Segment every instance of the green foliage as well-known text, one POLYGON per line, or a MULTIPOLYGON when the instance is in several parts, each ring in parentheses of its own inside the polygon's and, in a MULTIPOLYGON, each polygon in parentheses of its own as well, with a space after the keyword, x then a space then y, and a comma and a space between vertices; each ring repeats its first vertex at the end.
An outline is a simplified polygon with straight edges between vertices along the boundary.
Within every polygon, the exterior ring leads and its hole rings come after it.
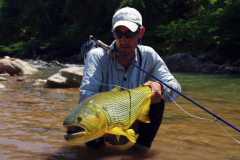
POLYGON ((146 32, 143 38, 142 44, 151 46, 162 56, 170 55, 179 52, 186 52, 194 56, 213 50, 216 55, 216 59, 223 59, 230 57, 233 59, 240 58, 239 49, 240 40, 239 36, 240 20, 240 4, 239 0, 153 0, 124 0, 120 1, 116 0, 54 0, 49 1, 43 0, 0 0, 0 55, 8 54, 14 56, 31 56, 34 51, 42 55, 50 54, 56 58, 67 57, 79 53, 81 45, 88 40, 89 35, 93 35, 107 44, 109 44, 114 40, 111 31, 111 22, 113 14, 119 9, 126 6, 134 7, 142 14, 143 20, 143 24, 146 28, 146 32))

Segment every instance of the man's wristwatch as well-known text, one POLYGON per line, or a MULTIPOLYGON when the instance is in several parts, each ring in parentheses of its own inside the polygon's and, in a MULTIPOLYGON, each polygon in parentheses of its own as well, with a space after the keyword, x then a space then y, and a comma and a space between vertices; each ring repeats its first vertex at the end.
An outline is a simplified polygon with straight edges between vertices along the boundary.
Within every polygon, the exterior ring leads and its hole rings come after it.
POLYGON ((161 83, 159 82, 157 83, 160 83, 161 87, 162 96, 164 94, 165 86, 161 83))

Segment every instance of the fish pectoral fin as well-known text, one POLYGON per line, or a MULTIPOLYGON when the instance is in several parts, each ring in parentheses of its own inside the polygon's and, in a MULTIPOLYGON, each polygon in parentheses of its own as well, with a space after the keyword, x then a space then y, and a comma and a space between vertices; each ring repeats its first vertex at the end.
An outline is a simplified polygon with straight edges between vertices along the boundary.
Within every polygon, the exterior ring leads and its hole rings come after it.
POLYGON ((143 122, 146 123, 150 123, 150 120, 148 115, 149 115, 150 106, 151 100, 151 98, 148 98, 150 99, 146 101, 140 115, 138 119, 143 122))
POLYGON ((107 133, 113 134, 116 135, 122 135, 127 136, 127 135, 123 130, 118 127, 114 127, 114 128, 108 130, 107 133))
POLYGON ((135 134, 134 130, 133 129, 129 129, 125 132, 127 132, 127 137, 131 142, 136 143, 135 134))
POLYGON ((116 86, 118 87, 113 88, 111 91, 120 91, 120 86, 116 86))

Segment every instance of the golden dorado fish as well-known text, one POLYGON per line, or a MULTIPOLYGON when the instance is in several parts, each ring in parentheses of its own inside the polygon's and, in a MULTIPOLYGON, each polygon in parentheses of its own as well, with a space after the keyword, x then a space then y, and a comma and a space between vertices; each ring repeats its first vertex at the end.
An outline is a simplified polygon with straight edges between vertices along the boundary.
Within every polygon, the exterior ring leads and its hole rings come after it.
POLYGON ((64 136, 66 140, 75 143, 84 143, 93 140, 102 136, 107 133, 111 134, 115 134, 119 141, 120 134, 126 136, 130 141, 135 143, 135 134, 134 130, 128 128, 135 122, 136 119, 146 123, 150 123, 148 115, 150 107, 151 99, 151 90, 149 86, 144 86, 140 85, 139 87, 134 89, 128 90, 120 91, 120 87, 116 87, 110 91, 106 92, 102 92, 94 95, 88 98, 77 106, 66 118, 63 123, 63 126, 68 129, 67 132, 64 136))

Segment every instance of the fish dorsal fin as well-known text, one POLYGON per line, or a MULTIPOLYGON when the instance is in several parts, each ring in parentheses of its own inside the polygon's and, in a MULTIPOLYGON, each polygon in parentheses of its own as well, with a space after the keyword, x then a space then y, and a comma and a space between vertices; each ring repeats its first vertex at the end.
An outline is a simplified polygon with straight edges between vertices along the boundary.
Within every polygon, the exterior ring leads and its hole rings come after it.
POLYGON ((114 128, 108 130, 107 133, 113 134, 116 135, 122 135, 127 136, 127 135, 123 130, 118 127, 114 127, 114 128))
POLYGON ((128 129, 127 132, 127 137, 131 142, 136 143, 135 137, 135 133, 133 129, 128 129))
POLYGON ((118 87, 113 88, 111 91, 120 91, 120 86, 116 86, 118 87))
POLYGON ((139 87, 142 87, 142 84, 140 84, 139 87))
POLYGON ((143 122, 146 123, 150 123, 150 120, 148 115, 149 115, 150 106, 151 100, 151 98, 150 98, 142 105, 144 105, 140 115, 138 119, 143 122))

